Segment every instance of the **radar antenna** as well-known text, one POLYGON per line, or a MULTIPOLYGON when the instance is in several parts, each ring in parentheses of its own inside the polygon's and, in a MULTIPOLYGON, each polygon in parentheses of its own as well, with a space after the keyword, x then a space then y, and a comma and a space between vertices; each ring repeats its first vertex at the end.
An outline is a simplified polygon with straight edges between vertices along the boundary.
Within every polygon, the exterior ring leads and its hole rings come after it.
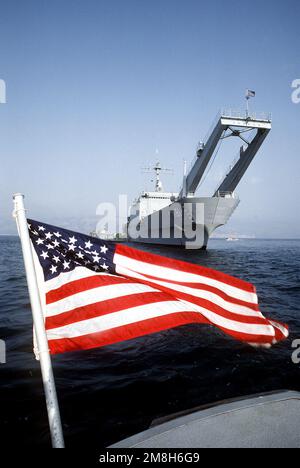
POLYGON ((160 177, 160 173, 163 172, 173 174, 173 169, 163 168, 161 165, 159 161, 157 161, 155 165, 151 167, 148 167, 142 168, 142 172, 145 173, 150 173, 154 172, 155 174, 155 191, 158 192, 163 192, 163 186, 160 177))

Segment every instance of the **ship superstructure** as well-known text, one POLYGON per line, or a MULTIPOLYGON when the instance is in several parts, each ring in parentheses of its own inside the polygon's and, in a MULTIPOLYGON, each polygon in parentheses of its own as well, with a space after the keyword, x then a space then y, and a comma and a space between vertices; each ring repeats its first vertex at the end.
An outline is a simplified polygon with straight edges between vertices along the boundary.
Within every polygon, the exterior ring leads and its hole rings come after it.
POLYGON ((179 196, 179 193, 167 192, 163 191, 163 186, 160 177, 160 172, 171 172, 170 169, 163 168, 159 161, 152 167, 144 168, 144 172, 149 172, 154 171, 155 175, 155 191, 146 191, 142 192, 139 196, 133 203, 131 207, 131 215, 130 219, 137 218, 141 221, 148 216, 165 208, 169 206, 177 200, 179 196))
POLYGON ((198 249, 206 247, 209 238, 216 228, 226 224, 239 203, 239 199, 235 191, 237 186, 254 158, 271 129, 271 115, 257 115, 239 112, 224 111, 218 115, 206 140, 200 145, 189 171, 184 171, 182 187, 177 193, 164 192, 159 173, 164 169, 158 163, 152 168, 156 173, 155 192, 144 191, 133 204, 128 221, 128 236, 130 240, 137 242, 174 245, 198 249), (210 198, 196 195, 196 191, 207 172, 208 167, 214 159, 219 145, 222 140, 231 138, 239 138, 242 144, 237 157, 224 178, 210 198), (191 232, 195 233, 193 238, 191 232))

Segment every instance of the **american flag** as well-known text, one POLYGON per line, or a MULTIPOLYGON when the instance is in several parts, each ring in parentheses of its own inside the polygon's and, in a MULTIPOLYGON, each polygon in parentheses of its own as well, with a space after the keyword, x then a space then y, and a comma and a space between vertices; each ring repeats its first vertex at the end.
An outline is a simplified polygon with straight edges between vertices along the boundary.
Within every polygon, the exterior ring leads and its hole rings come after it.
POLYGON ((255 287, 249 283, 214 270, 197 265, 153 254, 121 244, 92 237, 32 220, 27 220, 33 251, 50 352, 53 354, 82 349, 89 349, 107 345, 191 323, 198 323, 214 325, 231 337, 253 345, 270 346, 288 337, 288 327, 276 321, 265 318, 260 311, 255 287))
POLYGON ((246 91, 246 98, 254 97, 256 96, 256 92, 252 90, 248 89, 246 91))

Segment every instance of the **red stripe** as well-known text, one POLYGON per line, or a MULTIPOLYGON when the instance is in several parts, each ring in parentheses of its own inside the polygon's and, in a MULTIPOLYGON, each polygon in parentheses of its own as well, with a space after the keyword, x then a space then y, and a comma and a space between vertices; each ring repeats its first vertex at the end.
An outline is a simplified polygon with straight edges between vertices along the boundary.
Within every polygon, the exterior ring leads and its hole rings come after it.
POLYGON ((206 299, 201 298, 197 298, 187 294, 181 293, 177 294, 177 298, 190 302, 205 309, 214 313, 217 315, 230 320, 241 323, 250 324, 263 325, 269 322, 265 318, 260 315, 253 316, 249 316, 241 314, 231 312, 225 309, 206 299))
MULTIPOLYGON (((278 342, 284 339, 286 339, 286 337, 281 330, 274 326, 275 334, 275 340, 278 342)), ((287 324, 281 323, 277 321, 273 320, 272 321, 273 323, 285 328, 288 333, 289 328, 287 324)))
POLYGON ((156 318, 142 321, 134 324, 119 327, 105 331, 73 338, 54 340, 49 340, 49 345, 51 354, 55 354, 82 349, 89 349, 109 345, 147 335, 194 322, 197 323, 208 323, 199 313, 183 312, 181 313, 171 314, 156 318))
MULTIPOLYGON (((250 303, 230 296, 223 291, 214 287, 200 283, 185 283, 168 279, 163 279, 143 273, 143 277, 150 279, 154 281, 148 284, 155 284, 158 288, 162 287, 160 285, 156 285, 156 281, 165 281, 171 284, 176 285, 187 287, 197 290, 203 290, 217 295, 223 299, 233 304, 244 306, 249 308, 254 311, 259 311, 259 307, 258 304, 250 303)), ((137 282, 139 281, 144 284, 146 281, 136 279, 137 282)), ((132 279, 135 279, 133 276, 132 279)))
MULTIPOLYGON (((191 323, 209 323, 200 314, 189 312, 181 312, 138 322, 133 324, 123 326, 112 329, 78 337, 71 338, 66 339, 50 340, 49 345, 51 354, 56 354, 71 351, 89 349, 110 345, 120 342, 140 337, 146 335, 159 332, 168 329, 191 323)), ((255 335, 236 332, 221 327, 217 327, 227 334, 241 341, 248 343, 271 344, 273 340, 273 337, 261 335, 255 335)))
MULTIPOLYGON (((163 292, 155 292, 138 294, 125 296, 80 307, 60 314, 55 316, 51 316, 46 319, 46 329, 54 328, 83 320, 133 307, 140 305, 158 302, 161 300, 185 300, 197 305, 224 318, 238 322, 248 324, 263 325, 268 324, 267 320, 263 317, 258 316, 247 316, 240 314, 233 313, 209 300, 201 298, 197 298, 191 295, 170 289, 168 287, 159 285, 158 289, 163 292), (142 302, 144 297, 146 302, 142 302)), ((72 292, 74 294, 87 288, 89 284, 93 287, 102 286, 102 277, 98 276, 85 279, 73 281, 69 289, 67 284, 55 292, 55 296, 61 297, 72 292), (78 291, 74 288, 78 286, 78 291)), ((153 283, 149 281, 137 281, 143 284, 153 286, 153 283)), ((103 277, 104 284, 109 283, 110 277, 103 277)), ((99 294, 101 297, 101 290, 99 294)))
POLYGON ((256 335, 244 333, 239 332, 224 328, 225 327, 218 326, 217 328, 223 331, 225 334, 230 336, 240 341, 248 343, 265 344, 272 344, 274 337, 269 335, 264 335, 262 334, 256 335))
POLYGON ((47 317, 45 324, 47 330, 67 325, 96 317, 105 315, 139 306, 153 303, 153 307, 155 307, 155 303, 160 302, 173 300, 173 298, 163 292, 159 292, 138 293, 131 295, 120 297, 83 306, 62 313, 54 316, 47 317))
POLYGON ((205 267, 182 261, 146 252, 129 247, 121 244, 117 244, 115 253, 125 256, 131 259, 162 267, 165 267, 185 272, 203 276, 216 280, 243 290, 247 292, 255 293, 256 290, 253 284, 247 282, 215 270, 205 267))
MULTIPOLYGON (((270 323, 264 317, 256 316, 247 316, 240 314, 233 313, 206 299, 196 297, 188 294, 173 290, 165 286, 158 285, 159 292, 155 292, 130 295, 91 304, 74 309, 46 319, 46 328, 48 329, 66 325, 75 322, 115 312, 140 305, 158 302, 161 300, 183 300, 188 301, 218 315, 227 319, 246 324, 265 325, 270 323), (142 301, 145 297, 145 302, 142 301)), ((85 290, 89 284, 93 287, 102 286, 102 281, 106 284, 111 282, 109 277, 98 276, 85 279, 73 281, 69 289, 67 284, 55 292, 56 296, 60 297, 68 295, 72 292, 74 294, 78 292, 75 288, 76 286, 81 291, 85 290)), ((149 281, 136 281, 145 284, 153 287, 153 282, 149 281)))
POLYGON ((161 291, 165 292, 171 296, 173 300, 181 300, 190 302, 218 315, 230 320, 237 322, 248 324, 264 325, 270 323, 264 318, 257 314, 257 316, 248 316, 231 312, 219 306, 213 302, 206 299, 196 297, 192 295, 178 291, 173 290, 165 286, 157 285, 153 282, 145 280, 136 280, 144 284, 157 287, 161 291))
POLYGON ((51 304, 58 301, 66 298, 78 293, 83 292, 87 290, 97 288, 103 286, 107 286, 113 284, 132 283, 132 280, 118 276, 100 275, 96 275, 90 277, 78 279, 67 283, 54 290, 49 291, 46 295, 46 304, 51 304))

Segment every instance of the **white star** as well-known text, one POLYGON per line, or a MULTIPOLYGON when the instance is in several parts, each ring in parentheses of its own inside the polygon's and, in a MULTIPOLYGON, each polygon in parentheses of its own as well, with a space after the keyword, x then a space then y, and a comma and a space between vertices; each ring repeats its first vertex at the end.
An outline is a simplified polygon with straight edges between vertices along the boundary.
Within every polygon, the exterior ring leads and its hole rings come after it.
POLYGON ((90 241, 86 242, 85 243, 85 247, 86 249, 90 249, 93 245, 90 241))
POLYGON ((48 232, 49 233, 46 233, 45 237, 47 238, 45 239, 51 240, 51 239, 53 235, 52 233, 48 232))
POLYGON ((51 249, 49 250, 54 249, 53 245, 52 244, 48 244, 48 245, 45 246, 49 249, 47 250, 51 249))
POLYGON ((27 223, 28 229, 31 230, 31 224, 27 223))
POLYGON ((69 241, 71 244, 75 244, 77 241, 77 239, 73 236, 74 237, 69 237, 69 241))
POLYGON ((99 263, 100 257, 97 253, 94 257, 93 255, 93 261, 99 263))
POLYGON ((63 269, 69 269, 70 268, 69 264, 70 266, 70 262, 64 261, 63 267, 65 268, 63 269))
POLYGON ((39 245, 40 245, 44 243, 44 240, 39 238, 39 240, 38 238, 36 242, 38 246, 39 245))
POLYGON ((101 265, 102 269, 107 270, 110 268, 104 263, 105 264, 101 265))
POLYGON ((98 253, 95 249, 93 252, 90 253, 93 255, 98 255, 98 253))
POLYGON ((53 274, 57 272, 57 266, 52 265, 50 269, 52 273, 53 274))
POLYGON ((43 232, 44 230, 45 232, 45 227, 43 226, 38 226, 38 230, 43 232))
POLYGON ((97 265, 95 265, 94 268, 95 271, 99 271, 99 266, 97 265))
POLYGON ((68 247, 69 251, 74 251, 76 247, 74 244, 70 244, 68 247))
POLYGON ((44 261, 47 257, 48 259, 48 253, 43 251, 41 255, 40 256, 44 258, 44 261))
POLYGON ((101 253, 107 254, 105 253, 109 250, 108 249, 104 244, 104 246, 101 246, 100 250, 101 248, 101 253))
POLYGON ((84 254, 83 256, 82 252, 80 252, 76 254, 77 257, 81 259, 85 258, 84 257, 84 254))
POLYGON ((59 246, 60 245, 58 241, 55 239, 53 243, 53 245, 55 248, 59 246))
POLYGON ((57 256, 53 256, 53 260, 57 263, 61 262, 60 261, 59 257, 57 256))
POLYGON ((58 238, 62 237, 60 236, 62 235, 58 232, 54 232, 54 235, 58 238))

